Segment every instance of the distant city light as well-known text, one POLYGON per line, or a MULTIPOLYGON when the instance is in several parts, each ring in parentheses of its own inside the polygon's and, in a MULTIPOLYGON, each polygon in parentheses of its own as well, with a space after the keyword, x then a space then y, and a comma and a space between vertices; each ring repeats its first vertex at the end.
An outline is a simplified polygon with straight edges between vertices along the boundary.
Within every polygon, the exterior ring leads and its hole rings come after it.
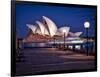
POLYGON ((75 48, 77 49, 81 49, 80 45, 76 45, 75 48))

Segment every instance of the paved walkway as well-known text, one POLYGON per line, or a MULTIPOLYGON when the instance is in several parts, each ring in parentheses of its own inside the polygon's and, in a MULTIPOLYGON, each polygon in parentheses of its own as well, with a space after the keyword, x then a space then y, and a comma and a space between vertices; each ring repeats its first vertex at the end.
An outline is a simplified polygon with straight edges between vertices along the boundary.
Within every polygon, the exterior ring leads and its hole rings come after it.
POLYGON ((53 48, 34 48, 30 49, 24 49, 19 52, 23 52, 23 54, 21 56, 23 55, 22 59, 24 59, 20 62, 17 62, 16 65, 16 73, 17 71, 16 75, 24 75, 31 74, 35 74, 48 71, 52 71, 65 70, 71 70, 80 69, 78 70, 83 69, 93 69, 95 66, 95 57, 93 56, 87 56, 84 54, 77 54, 76 52, 66 51, 61 51, 57 49, 53 48))

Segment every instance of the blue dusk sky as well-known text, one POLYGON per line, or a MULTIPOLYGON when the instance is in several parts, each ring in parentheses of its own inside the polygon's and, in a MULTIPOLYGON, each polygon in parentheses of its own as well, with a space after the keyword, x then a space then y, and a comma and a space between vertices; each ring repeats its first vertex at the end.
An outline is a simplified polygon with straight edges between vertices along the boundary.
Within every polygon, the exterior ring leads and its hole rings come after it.
POLYGON ((26 24, 35 24, 33 25, 37 24, 35 23, 38 19, 40 21, 44 20, 42 18, 42 16, 46 16, 50 18, 50 19, 54 21, 58 28, 63 26, 65 25, 69 27, 70 27, 70 31, 73 32, 79 32, 79 31, 83 32, 82 36, 86 35, 85 34, 84 23, 85 21, 89 21, 90 23, 89 34, 87 35, 92 36, 94 36, 94 32, 95 22, 94 17, 96 14, 96 8, 92 8, 84 7, 86 8, 73 7, 67 6, 69 7, 65 6, 67 7, 63 6, 65 7, 60 6, 62 7, 58 6, 51 6, 41 5, 25 4, 16 4, 16 33, 18 37, 26 37, 29 31, 28 26, 27 28, 26 24))

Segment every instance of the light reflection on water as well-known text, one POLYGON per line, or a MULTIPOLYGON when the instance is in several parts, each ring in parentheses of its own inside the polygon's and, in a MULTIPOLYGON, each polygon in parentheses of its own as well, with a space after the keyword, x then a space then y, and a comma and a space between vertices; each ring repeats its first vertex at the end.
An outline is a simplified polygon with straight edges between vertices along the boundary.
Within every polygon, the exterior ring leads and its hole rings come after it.
MULTIPOLYGON (((53 47, 54 46, 54 42, 50 43, 25 43, 24 42, 23 47, 53 47)), ((84 43, 80 42, 80 45, 78 42, 78 45, 76 44, 75 48, 79 50, 80 50, 81 47, 79 46, 83 45, 83 48, 86 49, 87 47, 85 46, 87 46, 86 42, 82 42, 84 43)), ((93 48, 95 46, 95 42, 89 42, 88 45, 88 50, 91 50, 91 46, 93 48)), ((58 42, 55 42, 56 45, 62 44, 64 43, 62 42, 61 42, 58 44, 58 42)), ((73 46, 72 45, 68 44, 71 48, 72 50, 73 46)), ((66 42, 66 44, 67 44, 67 43, 66 42)), ((75 43, 74 42, 74 44, 75 44, 75 43)))
POLYGON ((46 43, 30 43, 29 45, 33 47, 45 47, 46 45, 46 43))

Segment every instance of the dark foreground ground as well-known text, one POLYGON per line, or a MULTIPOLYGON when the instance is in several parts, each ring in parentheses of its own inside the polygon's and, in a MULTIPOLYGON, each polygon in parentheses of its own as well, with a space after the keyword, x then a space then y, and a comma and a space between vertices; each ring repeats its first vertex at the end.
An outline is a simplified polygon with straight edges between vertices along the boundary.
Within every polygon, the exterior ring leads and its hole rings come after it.
POLYGON ((84 54, 79 54, 75 52, 69 51, 63 51, 53 48, 30 48, 32 49, 26 48, 28 49, 24 49, 20 50, 21 53, 19 57, 16 62, 16 75, 22 75, 35 74, 42 73, 50 71, 69 70, 79 70, 83 69, 81 70, 88 69, 94 69, 95 67, 95 57, 93 56, 87 56, 84 54))

